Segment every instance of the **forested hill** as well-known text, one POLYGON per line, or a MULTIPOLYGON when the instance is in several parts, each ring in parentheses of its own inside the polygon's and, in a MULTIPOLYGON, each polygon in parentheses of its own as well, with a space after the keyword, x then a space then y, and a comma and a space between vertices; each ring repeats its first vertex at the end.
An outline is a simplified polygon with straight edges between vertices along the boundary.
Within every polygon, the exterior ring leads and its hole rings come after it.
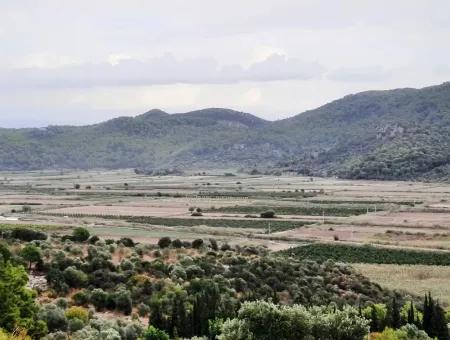
POLYGON ((450 176, 450 82, 441 85, 418 89, 402 89, 383 91, 370 91, 347 96, 318 108, 284 120, 269 122, 249 114, 226 109, 207 109, 181 114, 169 114, 159 110, 153 110, 135 117, 121 117, 99 124, 81 127, 51 126, 44 129, 0 129, 0 170, 63 168, 113 168, 134 167, 146 169, 158 169, 175 167, 196 169, 230 167, 258 168, 263 171, 291 170, 306 174, 331 175, 353 178, 449 180, 450 176))

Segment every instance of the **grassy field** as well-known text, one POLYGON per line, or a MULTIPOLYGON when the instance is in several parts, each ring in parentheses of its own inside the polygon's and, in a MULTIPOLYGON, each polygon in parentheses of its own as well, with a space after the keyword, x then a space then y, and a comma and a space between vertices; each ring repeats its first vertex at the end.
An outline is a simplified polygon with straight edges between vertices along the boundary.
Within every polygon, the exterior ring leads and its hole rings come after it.
POLYGON ((348 217, 348 216, 365 214, 369 212, 379 211, 383 210, 379 205, 377 209, 376 206, 344 206, 340 205, 336 206, 333 204, 321 204, 323 205, 307 206, 244 206, 224 207, 212 209, 207 211, 214 212, 250 214, 259 214, 266 211, 273 211, 277 215, 301 215, 320 216, 324 215, 329 216, 335 216, 348 217))
POLYGON ((445 304, 450 305, 450 267, 419 265, 405 265, 383 264, 370 264, 364 263, 352 265, 361 272, 361 273, 384 287, 397 290, 404 290, 417 295, 422 295, 430 291, 434 297, 445 304))

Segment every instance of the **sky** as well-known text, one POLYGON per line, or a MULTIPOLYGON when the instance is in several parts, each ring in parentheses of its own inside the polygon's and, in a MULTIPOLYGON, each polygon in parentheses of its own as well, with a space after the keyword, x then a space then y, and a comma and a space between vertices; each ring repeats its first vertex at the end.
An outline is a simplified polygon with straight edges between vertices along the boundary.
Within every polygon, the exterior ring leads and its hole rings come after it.
POLYGON ((208 107, 224 107, 251 113, 265 119, 274 120, 289 117, 346 95, 363 91, 410 87, 418 88, 450 81, 450 1, 446 0, 341 0, 237 0, 217 1, 213 0, 165 1, 141 0, 24 0, 18 1, 0 0, 0 127, 36 127, 59 124, 85 125, 120 116, 132 116, 157 108, 172 113, 185 112, 208 107))

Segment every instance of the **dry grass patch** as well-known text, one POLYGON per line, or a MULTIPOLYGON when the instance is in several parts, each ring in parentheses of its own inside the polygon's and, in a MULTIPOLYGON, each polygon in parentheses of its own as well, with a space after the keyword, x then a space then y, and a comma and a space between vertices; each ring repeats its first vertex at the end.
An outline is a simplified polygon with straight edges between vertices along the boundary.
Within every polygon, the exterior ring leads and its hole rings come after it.
POLYGON ((378 283, 382 286, 387 288, 399 290, 405 290, 414 294, 423 295, 429 290, 435 298, 444 303, 450 306, 450 266, 407 265, 381 264, 353 264, 354 267, 373 281, 378 283))

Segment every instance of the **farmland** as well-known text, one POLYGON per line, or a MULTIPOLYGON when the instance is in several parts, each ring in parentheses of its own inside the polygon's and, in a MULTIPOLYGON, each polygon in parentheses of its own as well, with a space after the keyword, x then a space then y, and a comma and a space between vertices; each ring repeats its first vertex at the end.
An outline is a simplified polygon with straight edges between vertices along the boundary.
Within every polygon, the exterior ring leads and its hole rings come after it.
POLYGON ((132 170, 110 171, 55 171, 33 172, 3 172, 0 176, 0 223, 3 229, 21 225, 63 234, 69 233, 75 227, 84 226, 92 233, 108 238, 135 237, 139 242, 154 244, 162 236, 192 240, 198 238, 214 238, 237 245, 261 245, 275 251, 296 252, 301 257, 318 259, 331 258, 338 261, 361 262, 362 257, 366 263, 427 264, 449 265, 450 235, 450 184, 410 182, 359 181, 285 175, 281 176, 247 175, 228 170, 189 173, 182 176, 148 176, 136 173, 132 170), (261 218, 259 214, 273 210, 274 218, 261 218), (288 250, 299 245, 306 246, 288 250), (201 212, 195 216, 198 208, 201 212))

